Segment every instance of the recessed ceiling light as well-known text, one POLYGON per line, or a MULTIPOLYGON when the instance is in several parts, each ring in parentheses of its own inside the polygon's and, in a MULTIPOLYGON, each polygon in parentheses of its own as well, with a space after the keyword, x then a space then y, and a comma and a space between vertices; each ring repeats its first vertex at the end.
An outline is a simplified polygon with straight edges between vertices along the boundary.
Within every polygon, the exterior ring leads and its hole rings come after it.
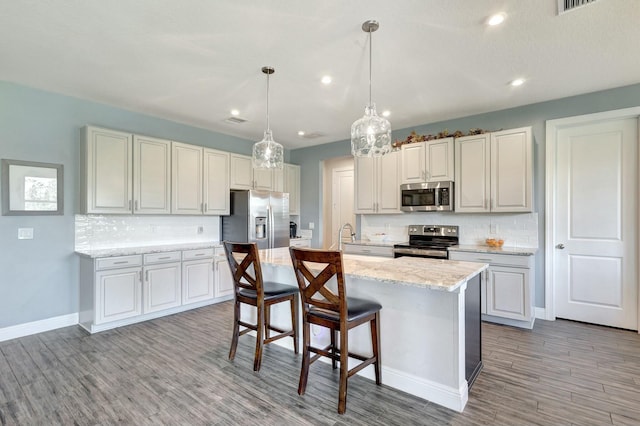
POLYGON ((382 116, 387 117, 389 117, 391 113, 390 112, 389 110, 386 110, 382 112, 382 116))
POLYGON ((322 77, 321 82, 326 85, 330 84, 332 81, 332 77, 328 75, 326 75, 322 77))
POLYGON ((305 134, 305 132, 303 131, 298 131, 298 136, 304 136, 305 134))
POLYGON ((512 81, 511 81, 510 85, 514 87, 517 87, 523 85, 525 81, 523 78, 518 78, 512 81))
POLYGON ((506 15, 503 13, 498 13, 493 15, 487 20, 487 24, 490 26, 495 26, 500 24, 504 22, 506 15))
POLYGON ((239 115, 239 111, 236 109, 232 109, 230 112, 232 116, 237 116, 239 115))

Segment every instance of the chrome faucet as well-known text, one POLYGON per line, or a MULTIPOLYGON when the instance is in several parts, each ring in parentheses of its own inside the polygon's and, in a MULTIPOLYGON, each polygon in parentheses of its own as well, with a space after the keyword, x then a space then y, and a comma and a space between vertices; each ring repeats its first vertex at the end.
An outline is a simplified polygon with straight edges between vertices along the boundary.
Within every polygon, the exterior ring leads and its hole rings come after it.
POLYGON ((338 245, 338 250, 342 250, 342 235, 345 228, 349 228, 350 232, 351 242, 355 242, 355 234, 356 236, 353 226, 349 223, 345 223, 340 227, 338 235, 338 240, 339 244, 338 245))

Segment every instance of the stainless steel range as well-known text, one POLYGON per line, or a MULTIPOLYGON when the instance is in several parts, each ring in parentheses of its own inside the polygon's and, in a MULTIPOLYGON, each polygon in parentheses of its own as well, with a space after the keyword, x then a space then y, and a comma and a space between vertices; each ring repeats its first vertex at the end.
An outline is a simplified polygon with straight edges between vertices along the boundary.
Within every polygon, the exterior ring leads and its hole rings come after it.
POLYGON ((428 258, 433 258, 448 259, 448 248, 458 244, 458 226, 420 225, 410 225, 408 228, 409 240, 409 244, 398 244, 394 245, 394 258, 405 256, 428 258))

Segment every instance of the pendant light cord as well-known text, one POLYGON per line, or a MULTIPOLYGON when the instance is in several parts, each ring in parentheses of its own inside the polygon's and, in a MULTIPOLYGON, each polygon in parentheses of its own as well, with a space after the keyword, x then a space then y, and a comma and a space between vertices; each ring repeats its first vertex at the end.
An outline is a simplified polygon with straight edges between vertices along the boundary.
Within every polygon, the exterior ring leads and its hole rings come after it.
POLYGON ((266 115, 267 127, 267 131, 271 132, 270 131, 269 114, 269 79, 270 75, 271 74, 267 73, 267 77, 266 100, 266 115))
POLYGON ((372 100, 372 32, 370 28, 369 31, 369 45, 370 49, 369 62, 369 106, 371 106, 372 100))

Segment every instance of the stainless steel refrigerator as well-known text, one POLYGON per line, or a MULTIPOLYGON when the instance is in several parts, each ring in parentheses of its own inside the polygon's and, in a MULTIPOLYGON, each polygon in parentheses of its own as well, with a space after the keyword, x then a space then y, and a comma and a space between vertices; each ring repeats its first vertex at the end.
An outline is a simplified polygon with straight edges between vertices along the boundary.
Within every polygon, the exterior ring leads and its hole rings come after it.
POLYGON ((222 216, 222 239, 227 241, 240 242, 256 242, 260 249, 283 247, 288 247, 290 243, 289 236, 290 231, 289 224, 289 193, 252 190, 231 190, 230 195, 230 216, 222 216))

